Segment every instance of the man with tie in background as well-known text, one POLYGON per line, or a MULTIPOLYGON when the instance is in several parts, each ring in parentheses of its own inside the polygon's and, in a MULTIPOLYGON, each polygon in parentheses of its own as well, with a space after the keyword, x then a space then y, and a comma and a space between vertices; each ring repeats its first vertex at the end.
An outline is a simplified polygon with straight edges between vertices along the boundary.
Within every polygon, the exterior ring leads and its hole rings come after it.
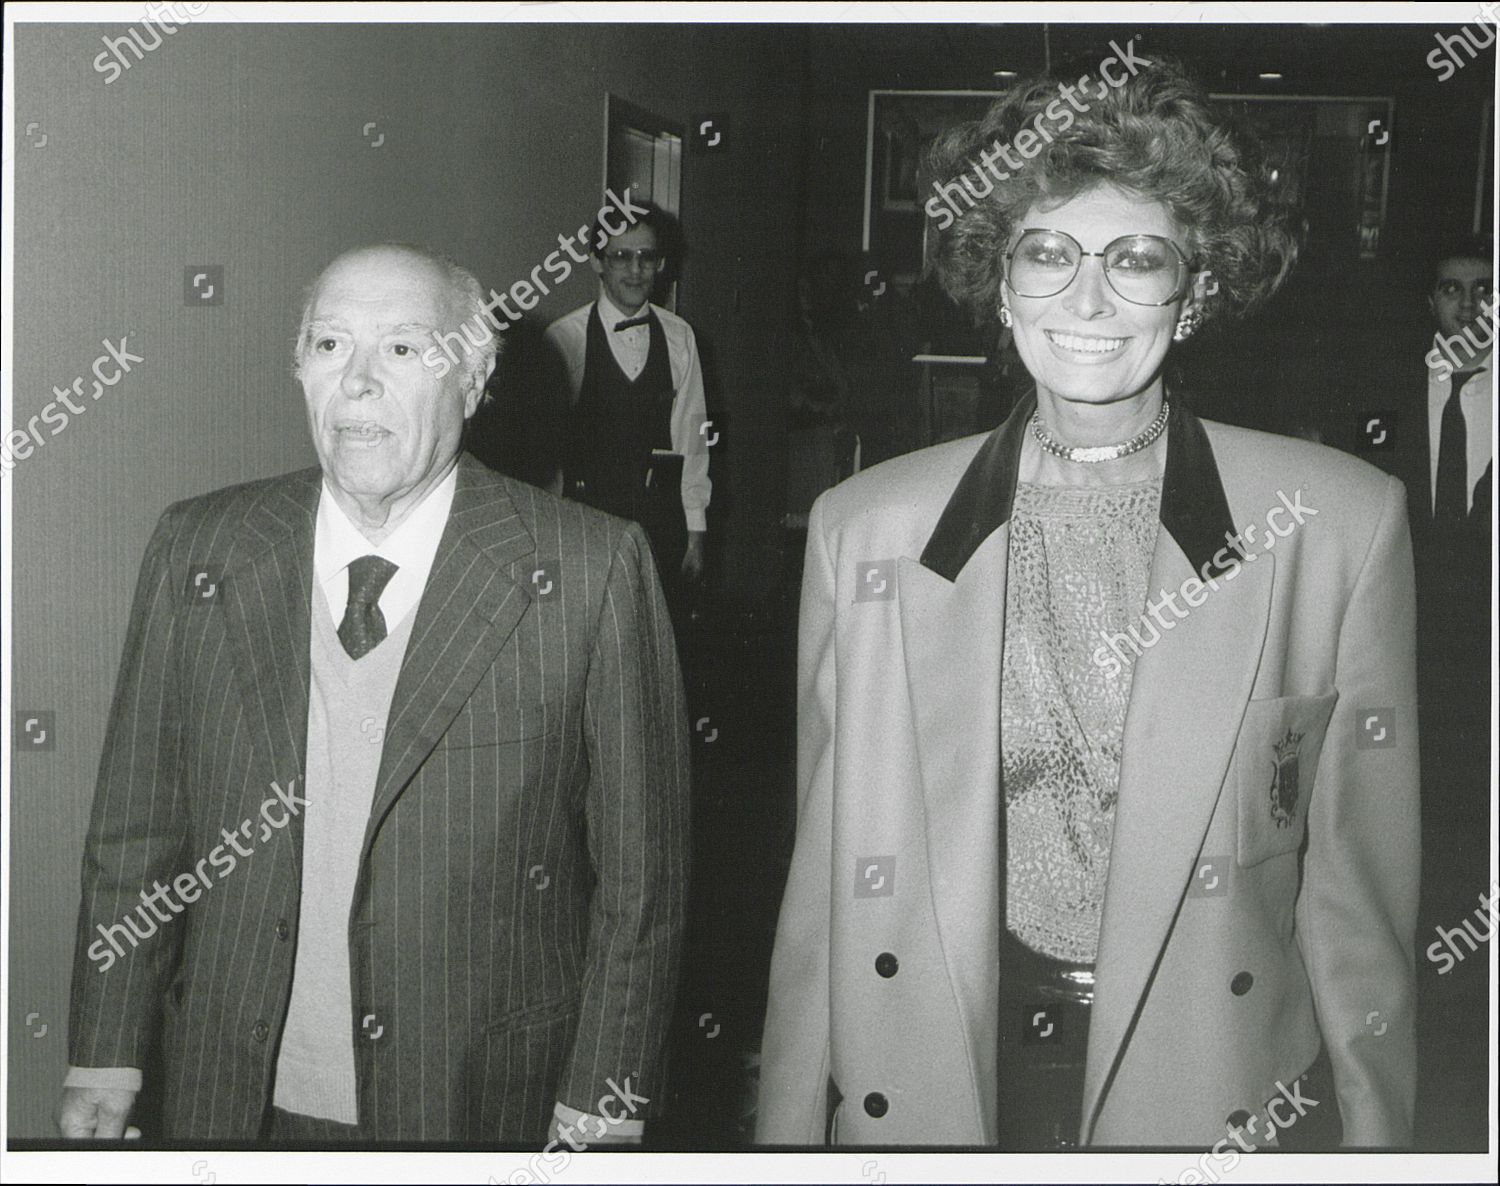
POLYGON ((1490 636, 1494 398, 1493 367, 1494 312, 1492 248, 1487 238, 1453 244, 1439 259, 1428 304, 1437 329, 1426 357, 1425 397, 1411 423, 1399 423, 1398 453, 1407 483, 1416 562, 1419 612, 1419 664, 1424 735, 1424 783, 1431 789, 1423 806, 1435 825, 1449 824, 1455 842, 1475 849, 1474 874, 1483 875, 1488 832, 1490 636))
POLYGON ((478 406, 498 348, 477 280, 449 260, 407 246, 381 245, 344 253, 321 274, 304 309, 294 358, 320 467, 184 500, 163 514, 141 569, 86 842, 61 1132, 67 1137, 120 1137, 147 1074, 159 1076, 163 1134, 169 1138, 454 1141, 532 1145, 637 1139, 661 1087, 663 1049, 679 972, 688 846, 687 746, 681 680, 660 588, 639 528, 495 474, 459 451, 463 426, 478 406), (453 341, 461 324, 469 349, 456 367, 422 360, 436 334, 453 341))
POLYGON ((1355 450, 1406 484, 1416 573, 1421 782, 1422 882, 1418 924, 1418 1076, 1416 1132, 1437 1147, 1463 1147, 1483 1131, 1487 1114, 1463 1085, 1484 1082, 1488 1003, 1487 961, 1480 954, 1456 967, 1437 930, 1458 934, 1489 887, 1491 670, 1491 590, 1494 394, 1492 346, 1494 337, 1493 251, 1490 239, 1467 236, 1440 248, 1425 297, 1434 332, 1372 353, 1364 378, 1351 385, 1351 425, 1355 450))
POLYGON ((708 474, 712 427, 706 421, 703 375, 693 330, 683 318, 649 301, 665 260, 669 221, 656 207, 649 208, 620 234, 596 222, 592 236, 590 265, 601 281, 597 299, 562 317, 547 329, 546 341, 565 366, 569 408, 562 466, 564 495, 642 524, 650 540, 669 602, 676 614, 688 583, 702 579, 711 485, 708 474))

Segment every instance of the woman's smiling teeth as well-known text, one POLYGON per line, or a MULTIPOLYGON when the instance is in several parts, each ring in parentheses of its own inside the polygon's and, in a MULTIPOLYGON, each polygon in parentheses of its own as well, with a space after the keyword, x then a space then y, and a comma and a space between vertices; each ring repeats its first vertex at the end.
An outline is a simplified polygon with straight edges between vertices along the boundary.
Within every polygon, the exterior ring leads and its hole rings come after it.
POLYGON ((1053 344, 1074 352, 1096 354, 1106 353, 1122 347, 1127 339, 1121 338, 1084 337, 1068 333, 1046 330, 1046 335, 1053 344))

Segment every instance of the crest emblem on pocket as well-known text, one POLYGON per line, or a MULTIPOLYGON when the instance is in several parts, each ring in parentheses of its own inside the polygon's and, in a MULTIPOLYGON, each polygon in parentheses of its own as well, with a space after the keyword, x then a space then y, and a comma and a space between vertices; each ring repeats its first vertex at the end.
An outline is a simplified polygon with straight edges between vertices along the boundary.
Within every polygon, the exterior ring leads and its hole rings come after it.
POLYGON ((1295 814, 1300 796, 1298 751, 1304 734, 1289 729, 1285 737, 1273 746, 1275 756, 1272 779, 1269 792, 1270 813, 1278 828, 1284 828, 1290 825, 1295 814))

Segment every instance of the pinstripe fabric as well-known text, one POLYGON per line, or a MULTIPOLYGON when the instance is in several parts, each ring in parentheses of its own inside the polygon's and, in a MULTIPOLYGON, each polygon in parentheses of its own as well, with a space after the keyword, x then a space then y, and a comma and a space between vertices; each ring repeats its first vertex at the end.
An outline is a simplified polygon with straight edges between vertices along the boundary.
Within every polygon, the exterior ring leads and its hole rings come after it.
MULTIPOLYGON (((617 1083, 655 1101, 679 968, 688 861, 688 760, 681 678, 658 580, 640 528, 493 474, 467 455, 395 691, 349 925, 360 1126, 389 1139, 543 1142, 555 1100, 589 1112, 617 1083)), ((251 1139, 261 1131, 290 984, 300 892, 301 818, 278 830, 259 827, 261 803, 301 774, 306 737, 312 542, 320 474, 316 469, 216 492, 169 508, 149 545, 138 584, 87 837, 70 1021, 70 1061, 77 1066, 141 1066, 159 1033, 165 1062, 164 1106, 168 1136, 251 1139), (100 932, 139 906, 139 892, 197 868, 208 869, 201 898, 103 971, 86 954, 100 932), (230 870, 204 862, 246 818, 258 826, 230 870), (214 598, 190 600, 194 573, 216 577, 214 598)))

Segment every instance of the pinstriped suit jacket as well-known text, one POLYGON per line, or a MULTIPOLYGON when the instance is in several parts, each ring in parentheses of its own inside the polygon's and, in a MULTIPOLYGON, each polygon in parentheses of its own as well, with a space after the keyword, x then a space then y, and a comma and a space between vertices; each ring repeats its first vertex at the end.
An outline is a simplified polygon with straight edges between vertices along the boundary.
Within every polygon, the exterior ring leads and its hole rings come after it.
MULTIPOLYGON (((379 1138, 541 1144, 556 1100, 588 1112, 618 1083, 654 1100, 679 969, 688 855, 688 760, 681 676, 657 576, 640 528, 499 476, 464 455, 453 505, 417 615, 392 704, 349 924, 359 1122, 379 1138)), ((141 1066, 160 1035, 168 1137, 254 1139, 271 1099, 278 1043, 289 998, 301 883, 301 816, 270 828, 260 806, 301 774, 306 742, 313 537, 321 475, 316 469, 218 491, 169 508, 150 542, 137 588, 88 832, 71 1006, 70 1059, 77 1066, 141 1066), (141 892, 199 869, 196 899, 104 969, 100 932, 140 906, 141 892), (224 841, 247 820, 255 821, 240 857, 224 841)))

